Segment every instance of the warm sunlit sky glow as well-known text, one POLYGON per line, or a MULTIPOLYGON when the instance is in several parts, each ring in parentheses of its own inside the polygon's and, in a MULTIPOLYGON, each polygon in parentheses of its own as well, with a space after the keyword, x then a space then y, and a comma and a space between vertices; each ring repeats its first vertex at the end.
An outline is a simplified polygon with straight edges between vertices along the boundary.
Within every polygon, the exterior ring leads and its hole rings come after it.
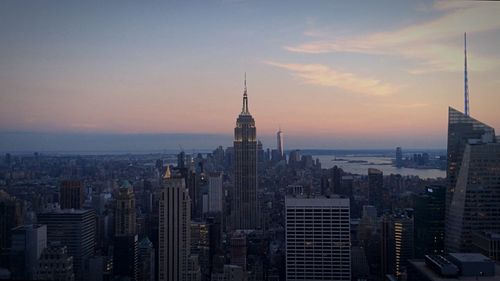
MULTIPOLYGON (((103 134, 209 134, 228 136, 224 146, 230 145, 235 120, 240 110, 244 73, 247 72, 250 109, 265 147, 275 147, 273 136, 280 126, 285 133, 287 148, 390 148, 397 146, 420 148, 445 148, 448 105, 463 110, 463 33, 467 31, 471 116, 500 130, 500 53, 500 3, 483 1, 453 2, 368 1, 351 3, 347 1, 101 1, 0 1, 0 134, 30 133, 96 135, 103 134)), ((200 139, 196 145, 208 148, 217 145, 200 139)), ((165 143, 166 148, 173 148, 183 140, 176 139, 174 144, 165 143)))

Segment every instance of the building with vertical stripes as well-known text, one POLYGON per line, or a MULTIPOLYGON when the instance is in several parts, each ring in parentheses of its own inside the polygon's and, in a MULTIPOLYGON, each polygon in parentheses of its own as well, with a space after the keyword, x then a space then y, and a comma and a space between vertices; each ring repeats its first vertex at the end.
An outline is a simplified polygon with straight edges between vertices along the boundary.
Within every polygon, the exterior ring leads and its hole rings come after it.
POLYGON ((350 231, 350 204, 349 199, 318 197, 298 197, 288 196, 285 201, 286 215, 286 280, 290 281, 295 280, 331 280, 346 281, 351 280, 350 231))

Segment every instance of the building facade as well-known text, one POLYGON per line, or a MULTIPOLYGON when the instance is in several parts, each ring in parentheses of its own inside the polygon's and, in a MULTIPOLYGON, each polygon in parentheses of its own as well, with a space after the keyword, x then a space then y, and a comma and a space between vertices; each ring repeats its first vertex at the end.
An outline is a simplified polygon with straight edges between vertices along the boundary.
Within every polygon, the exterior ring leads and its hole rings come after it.
POLYGON ((63 210, 55 210, 48 212, 38 214, 38 223, 47 225, 47 238, 48 242, 60 242, 62 246, 66 246, 68 255, 73 257, 73 268, 75 275, 75 281, 86 280, 86 265, 89 257, 94 254, 95 240, 95 214, 93 210, 86 210, 67 209, 63 210))
POLYGON ((38 260, 47 245, 47 228, 45 225, 35 224, 23 225, 12 229, 12 235, 11 239, 12 241, 10 251, 11 272, 14 279, 22 279, 33 280, 37 270, 38 264, 38 260))
POLYGON ((182 281, 187 280, 189 262, 190 248, 191 210, 189 193, 185 186, 185 182, 184 178, 171 175, 168 167, 163 180, 163 185, 160 192, 159 209, 159 241, 158 260, 159 273, 158 280, 163 281, 182 281))
POLYGON ((61 182, 60 195, 60 201, 61 209, 81 209, 85 200, 84 195, 84 190, 83 183, 78 180, 66 180, 61 182))
POLYGON ((286 280, 335 280, 344 281, 351 280, 350 231, 350 208, 349 199, 318 197, 294 197, 288 196, 285 201, 286 233, 286 280))
POLYGON ((233 220, 232 225, 233 229, 255 229, 259 228, 257 196, 257 143, 255 122, 249 111, 246 84, 245 79, 245 85, 242 110, 237 119, 236 126, 234 130, 234 187, 232 195, 232 206, 231 211, 233 220))

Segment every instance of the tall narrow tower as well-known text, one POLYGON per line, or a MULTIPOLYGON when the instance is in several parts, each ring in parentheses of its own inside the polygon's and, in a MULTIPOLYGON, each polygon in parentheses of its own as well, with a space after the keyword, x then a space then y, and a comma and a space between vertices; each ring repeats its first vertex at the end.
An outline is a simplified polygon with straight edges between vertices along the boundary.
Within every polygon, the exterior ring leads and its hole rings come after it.
POLYGON ((467 42, 466 33, 464 33, 464 104, 465 108, 464 112, 466 116, 469 116, 469 94, 468 83, 467 64, 467 42))
POLYGON ((237 119, 234 131, 234 186, 231 211, 233 220, 233 229, 254 229, 258 228, 257 184, 257 143, 255 122, 248 108, 248 100, 246 82, 246 74, 245 79, 242 110, 237 119))
POLYGON ((277 149, 280 155, 281 159, 283 159, 284 155, 283 138, 283 133, 280 128, 278 132, 277 133, 277 149))
POLYGON ((159 235, 158 264, 159 268, 158 281, 180 281, 187 280, 189 255, 190 255, 190 223, 191 219, 190 214, 190 199, 188 190, 185 185, 185 179, 181 176, 172 174, 168 166, 163 179, 162 187, 160 191, 159 210, 159 235))

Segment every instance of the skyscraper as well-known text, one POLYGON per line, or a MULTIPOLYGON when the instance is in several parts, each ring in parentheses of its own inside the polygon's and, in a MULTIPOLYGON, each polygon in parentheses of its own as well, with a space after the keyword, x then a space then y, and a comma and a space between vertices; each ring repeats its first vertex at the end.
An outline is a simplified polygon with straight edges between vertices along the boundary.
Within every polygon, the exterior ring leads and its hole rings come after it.
POLYGON ((163 181, 163 185, 160 192, 159 209, 159 260, 158 264, 159 268, 159 281, 181 281, 186 280, 187 276, 190 251, 190 231, 191 227, 190 204, 190 197, 186 188, 184 178, 171 174, 168 166, 163 181))
POLYGON ((74 263, 73 257, 69 254, 68 247, 63 245, 60 241, 55 241, 49 243, 47 248, 44 249, 39 259, 38 264, 37 272, 34 280, 50 280, 73 281, 75 280, 74 267, 73 269, 74 263))
POLYGON ((234 187, 232 197, 232 209, 231 207, 233 221, 232 225, 233 229, 255 229, 259 228, 257 197, 257 143, 255 122, 249 111, 248 104, 247 88, 245 78, 245 83, 242 110, 237 119, 236 126, 234 130, 234 187))
POLYGON ((344 281, 351 280, 350 233, 350 208, 349 199, 318 197, 287 196, 285 200, 286 236, 286 280, 333 280, 344 281))
POLYGON ((3 190, 0 190, 0 254, 6 249, 10 247, 11 233, 11 229, 20 225, 21 225, 23 216, 22 205, 20 200, 13 196, 11 196, 3 190))
POLYGON ((401 147, 397 147, 396 150, 396 159, 395 163, 397 168, 402 167, 403 163, 403 156, 402 149, 401 147))
POLYGON ((139 264, 138 268, 139 268, 138 280, 147 281, 155 281, 155 253, 152 242, 146 237, 139 242, 138 250, 139 248, 139 264))
POLYGON ((124 181, 119 188, 117 197, 116 201, 115 212, 115 235, 119 236, 128 235, 132 235, 136 234, 136 218, 135 197, 132 185, 128 181, 124 181))
POLYGON ((425 188, 424 194, 418 195, 415 201, 415 214, 414 218, 415 222, 415 257, 422 258, 427 254, 431 254, 435 255, 444 253, 444 240, 445 218, 445 211, 444 207, 445 203, 445 199, 446 187, 438 185, 430 185, 425 188))
POLYGON ((382 210, 383 206, 382 198, 383 186, 383 172, 377 169, 369 168, 368 171, 368 183, 369 181, 368 190, 368 200, 370 205, 377 207, 379 214, 382 210))
POLYGON ((85 265, 89 257, 94 253, 95 237, 95 215, 93 210, 85 210, 68 209, 64 210, 56 210, 38 214, 38 223, 47 225, 47 241, 50 242, 60 241, 62 245, 67 247, 68 255, 73 256, 75 280, 86 280, 85 265))
POLYGON ((280 154, 280 155, 283 160, 284 154, 283 137, 283 133, 280 128, 278 132, 277 133, 277 149, 280 154))
POLYGON ((408 260, 412 258, 414 253, 414 221, 411 213, 409 212, 382 216, 381 224, 381 251, 382 275, 391 274, 399 278, 401 274, 405 271, 408 263, 408 260))
POLYGON ((61 209, 80 209, 83 207, 84 199, 84 190, 82 182, 78 180, 66 180, 61 183, 60 194, 60 201, 61 209))
POLYGON ((24 225, 12 229, 12 238, 10 258, 12 275, 14 279, 20 279, 33 280, 37 270, 38 264, 38 260, 47 245, 47 229, 45 225, 35 224, 30 225, 24 225))
POLYGON ((497 180, 500 176, 500 143, 496 142, 494 129, 450 107, 449 116, 448 143, 448 181, 445 241, 445 247, 447 251, 470 251, 472 247, 472 233, 483 231, 500 232, 500 193, 497 180))
POLYGON ((479 140, 483 140, 483 142, 493 142, 495 137, 495 132, 493 128, 453 108, 449 107, 448 126, 447 149, 447 172, 448 188, 446 196, 446 208, 447 214, 449 208, 456 184, 458 173, 459 173, 466 144, 469 143, 469 140, 476 142, 479 140))
POLYGON ((115 208, 115 236, 113 242, 114 247, 113 252, 113 272, 115 276, 126 277, 132 280, 137 280, 138 268, 138 237, 136 231, 136 218, 135 197, 132 186, 128 181, 124 181, 119 188, 115 208))
POLYGON ((223 210, 223 194, 222 173, 220 172, 217 172, 209 174, 208 199, 209 201, 208 212, 213 213, 221 213, 223 210))

